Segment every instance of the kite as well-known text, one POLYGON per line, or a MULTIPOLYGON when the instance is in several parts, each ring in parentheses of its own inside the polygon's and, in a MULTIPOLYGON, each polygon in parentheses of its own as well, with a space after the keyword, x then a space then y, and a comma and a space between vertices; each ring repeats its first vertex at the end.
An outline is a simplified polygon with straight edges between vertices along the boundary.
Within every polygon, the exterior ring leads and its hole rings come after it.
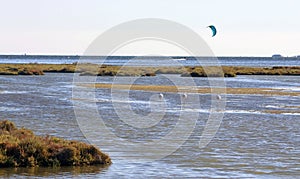
POLYGON ((213 38, 217 33, 217 31, 215 27, 216 26, 211 25, 207 27, 211 29, 213 34, 212 35, 213 38))

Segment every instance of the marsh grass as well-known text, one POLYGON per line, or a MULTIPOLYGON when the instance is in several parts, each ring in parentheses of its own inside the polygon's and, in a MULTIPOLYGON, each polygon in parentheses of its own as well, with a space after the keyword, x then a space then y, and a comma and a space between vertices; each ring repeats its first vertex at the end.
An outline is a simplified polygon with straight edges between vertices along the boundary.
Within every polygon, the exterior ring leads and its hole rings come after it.
POLYGON ((63 166, 71 166, 94 165, 96 164, 107 165, 111 163, 111 159, 108 155, 103 153, 98 149, 91 145, 76 141, 70 141, 55 137, 49 136, 43 137, 34 135, 34 133, 30 130, 23 128, 18 129, 15 124, 7 120, 3 120, 5 121, 0 121, 0 167, 32 167, 43 166, 47 167, 52 166, 52 167, 63 166))
POLYGON ((53 73, 80 73, 80 75, 91 76, 154 76, 158 74, 179 74, 183 77, 234 77, 238 75, 300 75, 300 67, 287 67, 283 66, 273 67, 242 67, 224 66, 220 67, 214 66, 208 66, 204 67, 198 66, 194 67, 190 66, 182 67, 151 67, 123 66, 101 65, 93 64, 89 63, 77 65, 77 63, 71 64, 35 64, 0 64, 0 75, 42 75, 46 72, 53 73))
POLYGON ((76 65, 74 64, 41 64, 31 63, 29 64, 0 64, 0 75, 44 75, 44 72, 48 72, 67 73, 74 73, 76 65))
POLYGON ((299 114, 300 112, 299 110, 263 110, 262 112, 270 114, 299 114))
POLYGON ((192 86, 176 86, 154 85, 148 85, 126 84, 113 84, 101 83, 98 83, 94 84, 81 84, 81 86, 89 87, 94 88, 106 88, 110 89, 131 90, 145 91, 158 92, 183 93, 204 93, 208 94, 213 93, 240 94, 251 94, 255 95, 274 96, 278 95, 285 96, 300 96, 300 92, 296 91, 285 91, 284 89, 262 88, 215 88, 201 87, 195 88, 192 86))

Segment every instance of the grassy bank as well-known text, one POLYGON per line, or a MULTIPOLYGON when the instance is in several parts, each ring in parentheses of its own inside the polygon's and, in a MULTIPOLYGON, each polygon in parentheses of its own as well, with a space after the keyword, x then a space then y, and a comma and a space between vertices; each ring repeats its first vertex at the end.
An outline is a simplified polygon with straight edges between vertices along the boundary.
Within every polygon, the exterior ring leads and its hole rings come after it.
POLYGON ((76 66, 78 64, 0 64, 0 75, 42 75, 46 72, 65 73, 72 73, 77 72, 81 75, 91 76, 89 75, 98 76, 154 76, 158 74, 179 74, 184 77, 208 77, 234 77, 238 75, 300 75, 300 67, 286 67, 282 66, 276 67, 239 67, 227 66, 219 67, 215 66, 201 67, 200 66, 196 67, 146 67, 120 66, 114 66, 106 65, 98 66, 94 64, 83 64, 76 66))
POLYGON ((23 128, 18 129, 15 124, 7 120, 3 121, 0 121, 0 167, 32 167, 43 166, 47 167, 52 166, 71 166, 94 165, 96 164, 107 165, 111 163, 111 160, 108 155, 105 154, 95 147, 91 145, 76 141, 70 141, 55 137, 46 136, 46 137, 37 136, 30 130, 23 128))
POLYGON ((0 64, 0 75, 44 75, 45 72, 49 72, 68 73, 74 73, 76 65, 74 64, 0 64))

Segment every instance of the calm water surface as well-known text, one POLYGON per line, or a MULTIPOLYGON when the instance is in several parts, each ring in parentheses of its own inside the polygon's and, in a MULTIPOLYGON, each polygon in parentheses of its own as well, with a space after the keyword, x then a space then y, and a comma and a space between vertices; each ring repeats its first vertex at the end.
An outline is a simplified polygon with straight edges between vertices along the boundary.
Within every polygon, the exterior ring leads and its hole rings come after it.
MULTIPOLYGON (((151 162, 142 161, 144 156, 140 156, 141 160, 127 160, 119 150, 118 146, 101 146, 102 150, 110 155, 113 161, 112 165, 108 167, 64 167, 55 169, 49 168, 27 169, 0 169, 0 177, 33 177, 52 178, 56 177, 71 178, 89 178, 119 177, 130 178, 153 177, 167 177, 218 178, 222 177, 241 178, 272 178, 295 178, 300 175, 300 101, 299 96, 274 96, 252 95, 227 95, 225 115, 217 134, 205 148, 200 149, 198 146, 201 134, 206 123, 210 108, 210 94, 191 94, 187 97, 199 97, 201 104, 201 109, 191 109, 187 112, 199 113, 200 117, 197 121, 196 126, 188 140, 175 152, 165 158, 151 162), (269 113, 270 110, 284 110, 288 113, 269 113)), ((80 130, 76 121, 74 113, 72 94, 73 82, 73 74, 57 74, 53 73, 42 76, 0 76, 0 115, 2 119, 9 119, 15 122, 19 127, 23 126, 34 130, 36 134, 41 135, 49 134, 69 139, 81 140, 87 142, 80 130)), ((162 137, 168 133, 175 125, 178 118, 177 112, 182 104, 178 102, 179 94, 171 93, 164 93, 164 99, 168 107, 164 122, 158 123, 155 127, 144 130, 135 129, 120 122, 111 102, 111 91, 107 89, 96 89, 96 102, 99 112, 105 121, 106 125, 119 137, 137 142, 142 142, 162 137)), ((227 87, 258 88, 270 88, 283 89, 289 91, 300 91, 300 76, 240 76, 225 79, 227 87)), ((117 99, 117 103, 130 103, 134 112, 146 116, 151 110, 147 102, 153 94, 157 96, 157 92, 130 91, 129 100, 121 98, 117 99)), ((156 76, 158 77, 137 78, 135 84, 168 84, 168 76, 156 76)), ((204 78, 196 78, 195 83, 199 86, 207 87, 210 83, 204 78)), ((114 79, 110 77, 98 77, 97 82, 111 83, 114 79)), ((81 99, 88 109, 89 99, 81 99)), ((213 80, 221 80, 217 78, 213 80)))

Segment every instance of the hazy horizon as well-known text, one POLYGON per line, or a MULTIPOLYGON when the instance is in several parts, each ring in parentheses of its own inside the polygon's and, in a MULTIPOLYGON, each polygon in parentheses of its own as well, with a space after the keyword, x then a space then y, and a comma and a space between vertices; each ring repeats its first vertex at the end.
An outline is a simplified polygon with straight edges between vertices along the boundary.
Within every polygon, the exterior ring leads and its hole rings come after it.
MULTIPOLYGON (((184 25, 194 31, 201 36, 212 50, 216 56, 263 56, 268 57, 278 53, 284 56, 296 56, 300 55, 298 44, 300 40, 300 32, 299 13, 300 1, 295 0, 279 1, 264 0, 240 1, 236 0, 220 1, 194 0, 185 1, 173 0, 159 1, 155 0, 149 1, 127 0, 121 1, 117 0, 113 1, 93 0, 86 1, 70 0, 61 1, 55 0, 42 2, 35 0, 21 1, 13 0, 11 1, 3 1, 0 8, 1 32, 0 54, 43 54, 58 55, 62 54, 73 55, 82 55, 94 39, 102 33, 119 24, 136 19, 149 18, 167 19, 184 25), (216 25, 218 32, 212 39, 211 33, 207 26, 212 24, 216 25)), ((117 51, 116 54, 123 55, 146 55, 150 54, 178 56, 186 54, 168 44, 160 44, 156 42, 143 42, 130 45, 117 51)))
MULTIPOLYGON (((44 53, 36 54, 3 54, 5 53, 1 54, 0 52, 0 56, 66 56, 64 57, 73 56, 94 56, 96 57, 101 56, 105 56, 103 55, 96 55, 72 54, 48 54, 44 53)), ((159 56, 174 57, 207 57, 205 56, 200 56, 182 55, 156 55, 133 55, 119 54, 117 55, 110 55, 113 56, 146 56, 161 57, 159 56)), ((227 55, 229 56, 225 56, 219 55, 221 56, 214 56, 217 57, 235 57, 233 58, 242 57, 253 57, 253 58, 257 57, 268 58, 268 57, 272 58, 273 55, 282 55, 282 57, 286 57, 290 58, 297 57, 299 58, 300 55, 289 56, 285 56, 281 54, 272 54, 268 56, 237 56, 231 55, 233 56, 227 55)))

